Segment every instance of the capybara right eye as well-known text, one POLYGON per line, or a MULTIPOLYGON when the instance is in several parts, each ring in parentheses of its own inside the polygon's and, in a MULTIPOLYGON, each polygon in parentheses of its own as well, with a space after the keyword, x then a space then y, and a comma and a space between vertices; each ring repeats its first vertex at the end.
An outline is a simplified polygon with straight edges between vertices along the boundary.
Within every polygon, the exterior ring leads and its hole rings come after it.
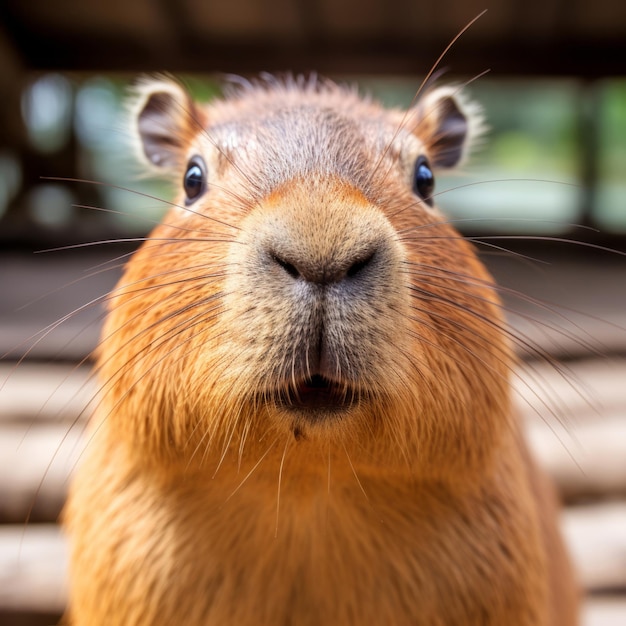
POLYGON ((420 156, 416 162, 414 171, 413 190, 416 194, 426 202, 429 206, 433 206, 433 201, 432 194, 434 190, 434 176, 427 159, 423 156, 420 156))
POLYGON ((184 177, 183 184, 186 195, 187 204, 190 204, 204 193, 206 186, 206 167, 203 160, 199 157, 195 156, 190 160, 184 177))

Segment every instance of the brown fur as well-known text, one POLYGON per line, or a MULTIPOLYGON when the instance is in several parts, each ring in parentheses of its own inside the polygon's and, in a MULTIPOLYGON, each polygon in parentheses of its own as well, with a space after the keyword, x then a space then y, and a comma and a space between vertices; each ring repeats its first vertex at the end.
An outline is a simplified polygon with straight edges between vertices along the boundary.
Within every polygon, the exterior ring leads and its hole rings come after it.
POLYGON ((440 163, 467 152, 474 114, 456 100, 451 89, 432 93, 407 114, 382 108, 332 84, 277 82, 241 88, 228 99, 200 109, 177 84, 160 82, 142 85, 136 103, 142 149, 154 164, 180 182, 190 157, 201 154, 208 168, 208 189, 186 209, 183 195, 131 261, 112 298, 97 362, 102 391, 85 460, 73 485, 65 516, 72 546, 69 622, 75 625, 303 625, 334 624, 571 626, 576 623, 576 591, 556 527, 556 511, 544 479, 529 459, 510 405, 509 377, 513 361, 495 290, 469 244, 411 191, 412 166, 420 153, 440 163), (281 398, 301 392, 303 379, 319 373, 354 400, 338 410, 289 408, 281 398), (467 120, 463 138, 453 137, 441 111, 467 120))

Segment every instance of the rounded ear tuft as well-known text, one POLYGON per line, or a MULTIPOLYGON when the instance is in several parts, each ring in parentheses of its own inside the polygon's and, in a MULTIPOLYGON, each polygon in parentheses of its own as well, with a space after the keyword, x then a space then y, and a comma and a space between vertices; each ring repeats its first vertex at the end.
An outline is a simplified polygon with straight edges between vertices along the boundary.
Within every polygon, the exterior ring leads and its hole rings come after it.
POLYGON ((427 93, 417 106, 417 123, 415 133, 425 145, 432 165, 437 168, 452 168, 459 165, 472 150, 485 130, 484 119, 480 106, 463 98, 458 87, 449 86, 437 88, 427 93))
POLYGON ((189 95, 182 86, 172 80, 164 78, 142 80, 135 88, 135 96, 131 105, 134 125, 137 131, 142 156, 146 158, 151 165, 160 168, 171 169, 185 157, 183 153, 195 134, 201 130, 205 121, 189 95))

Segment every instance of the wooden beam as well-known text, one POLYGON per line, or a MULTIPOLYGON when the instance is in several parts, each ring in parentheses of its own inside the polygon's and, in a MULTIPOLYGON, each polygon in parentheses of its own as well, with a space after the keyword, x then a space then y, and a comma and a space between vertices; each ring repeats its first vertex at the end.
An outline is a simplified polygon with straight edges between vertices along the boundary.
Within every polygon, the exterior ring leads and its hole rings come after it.
POLYGON ((22 73, 24 68, 20 58, 20 54, 13 40, 7 34, 6 29, 0 20, 0 93, 6 93, 14 90, 19 84, 18 78, 22 73))
MULTIPOLYGON (((62 38, 48 32, 25 32, 19 41, 20 51, 29 69, 40 71, 65 70, 91 72, 140 72, 169 71, 175 73, 228 73, 255 74, 261 71, 285 71, 304 72, 315 70, 325 75, 424 75, 447 44, 445 39, 419 40, 372 36, 349 39, 319 35, 314 41, 275 38, 271 40, 247 39, 220 40, 215 38, 184 39, 171 37, 168 47, 106 33, 94 39, 77 32, 66 33, 62 38)), ((494 76, 567 76, 591 79, 621 75, 626 54, 626 40, 622 38, 586 40, 583 46, 578 39, 564 39, 488 41, 472 45, 460 42, 443 63, 455 75, 475 75, 489 68, 494 76)))

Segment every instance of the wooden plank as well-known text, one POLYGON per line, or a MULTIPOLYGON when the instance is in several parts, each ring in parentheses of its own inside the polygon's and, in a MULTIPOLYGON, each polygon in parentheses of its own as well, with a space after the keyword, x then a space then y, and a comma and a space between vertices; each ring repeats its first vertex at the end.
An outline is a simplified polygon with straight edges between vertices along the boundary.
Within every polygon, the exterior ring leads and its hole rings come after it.
POLYGON ((514 378, 518 410, 525 422, 530 445, 540 464, 553 476, 564 499, 570 501, 593 497, 626 496, 626 392, 624 384, 626 380, 626 360, 601 358, 567 364, 530 363, 520 368, 514 378))
POLYGON ((19 364, 7 363, 0 363, 0 425, 4 422, 18 422, 26 424, 32 424, 39 421, 72 423, 77 420, 82 420, 89 415, 89 403, 93 399, 96 387, 89 366, 77 366, 70 364, 45 364, 24 362, 19 364))
POLYGON ((0 526, 0 609, 4 611, 11 610, 33 610, 51 612, 62 611, 67 598, 67 546, 59 527, 55 525, 18 525, 14 526, 0 526))
MULTIPOLYGON (((71 365, 44 365, 23 363, 14 370, 12 365, 0 365, 0 381, 5 381, 0 393, 0 521, 22 522, 32 508, 33 520, 54 521, 61 510, 71 472, 79 459, 85 442, 81 440, 95 387, 87 367, 75 368, 71 365)), ((572 365, 573 380, 583 380, 589 394, 602 399, 604 405, 599 414, 590 408, 585 396, 577 393, 582 384, 575 387, 550 366, 543 366, 532 375, 543 383, 535 387, 541 400, 537 399, 527 387, 521 392, 531 396, 526 404, 523 397, 518 403, 527 425, 529 440, 536 457, 554 478, 564 499, 570 502, 586 498, 602 498, 626 495, 626 400, 623 388, 626 372, 626 362, 597 361, 572 365), (543 400, 549 393, 556 396, 570 422, 563 426, 545 407, 543 400), (539 403, 538 414, 529 407, 530 402, 539 403)))
POLYGON ((626 502, 609 502, 609 503, 568 508, 564 510, 562 520, 562 530, 583 587, 589 591, 617 590, 626 591, 626 502))
POLYGON ((71 473, 78 462, 86 441, 82 436, 83 424, 73 428, 67 424, 59 424, 39 425, 31 430, 20 424, 3 424, 0 429, 0 522, 24 522, 27 518, 33 521, 55 521, 60 513, 65 499, 71 473))
POLYGON ((592 596, 587 599, 584 605, 582 615, 581 626, 622 626, 626 625, 626 595, 614 595, 612 596, 592 596))
MULTIPOLYGON (((74 428, 70 422, 52 423, 38 423, 32 427, 18 423, 0 424, 0 520, 16 522, 23 521, 31 509, 32 520, 54 521, 61 510, 71 473, 78 462, 86 441, 84 437, 84 421, 80 421, 74 428)), ((626 420, 620 415, 606 417, 601 423, 584 424, 576 429, 566 441, 559 440, 547 425, 539 422, 528 425, 529 440, 536 457, 556 481, 559 490, 566 503, 584 499, 626 495, 626 420)))
MULTIPOLYGON (((584 420, 595 420, 603 414, 613 411, 626 410, 626 360, 597 358, 569 364, 531 363, 521 365, 513 374, 512 380, 516 393, 516 404, 523 419, 542 422, 546 420, 558 427, 557 418, 567 419, 568 425, 574 426, 584 420)), ((20 417, 31 419, 40 415, 47 417, 64 413, 68 419, 74 419, 95 393, 95 383, 91 379, 91 367, 62 364, 48 364, 30 363, 26 361, 18 365, 10 363, 0 363, 0 421, 20 417)))
POLYGON ((516 393, 515 399, 518 410, 523 418, 535 422, 548 422, 552 427, 559 428, 561 420, 564 430, 586 421, 598 421, 604 414, 621 411, 626 415, 626 358, 605 358, 600 356, 570 363, 547 362, 535 361, 520 365, 514 373, 512 381, 516 393))
POLYGON ((18 366, 3 364, 0 368, 0 522, 22 522, 29 518, 33 521, 56 521, 64 502, 70 475, 80 457, 83 446, 82 436, 90 410, 89 403, 95 393, 88 367, 75 368, 71 365, 48 365, 23 363, 18 366))
POLYGON ((538 461, 555 480, 562 498, 566 502, 573 502, 591 498, 605 498, 626 495, 626 413, 604 417, 596 422, 584 424, 571 429, 566 435, 559 436, 545 424, 538 423, 528 424, 528 439, 534 454, 538 461))
MULTIPOLYGON (((607 598, 591 596, 585 606, 583 626, 612 626, 626 623, 626 555, 626 502, 573 508, 564 512, 563 529, 582 583, 587 592, 610 589, 623 591, 621 595, 607 598)), ((57 525, 0 525, 0 611, 18 610, 61 611, 65 602, 67 587, 67 544, 57 525)))

